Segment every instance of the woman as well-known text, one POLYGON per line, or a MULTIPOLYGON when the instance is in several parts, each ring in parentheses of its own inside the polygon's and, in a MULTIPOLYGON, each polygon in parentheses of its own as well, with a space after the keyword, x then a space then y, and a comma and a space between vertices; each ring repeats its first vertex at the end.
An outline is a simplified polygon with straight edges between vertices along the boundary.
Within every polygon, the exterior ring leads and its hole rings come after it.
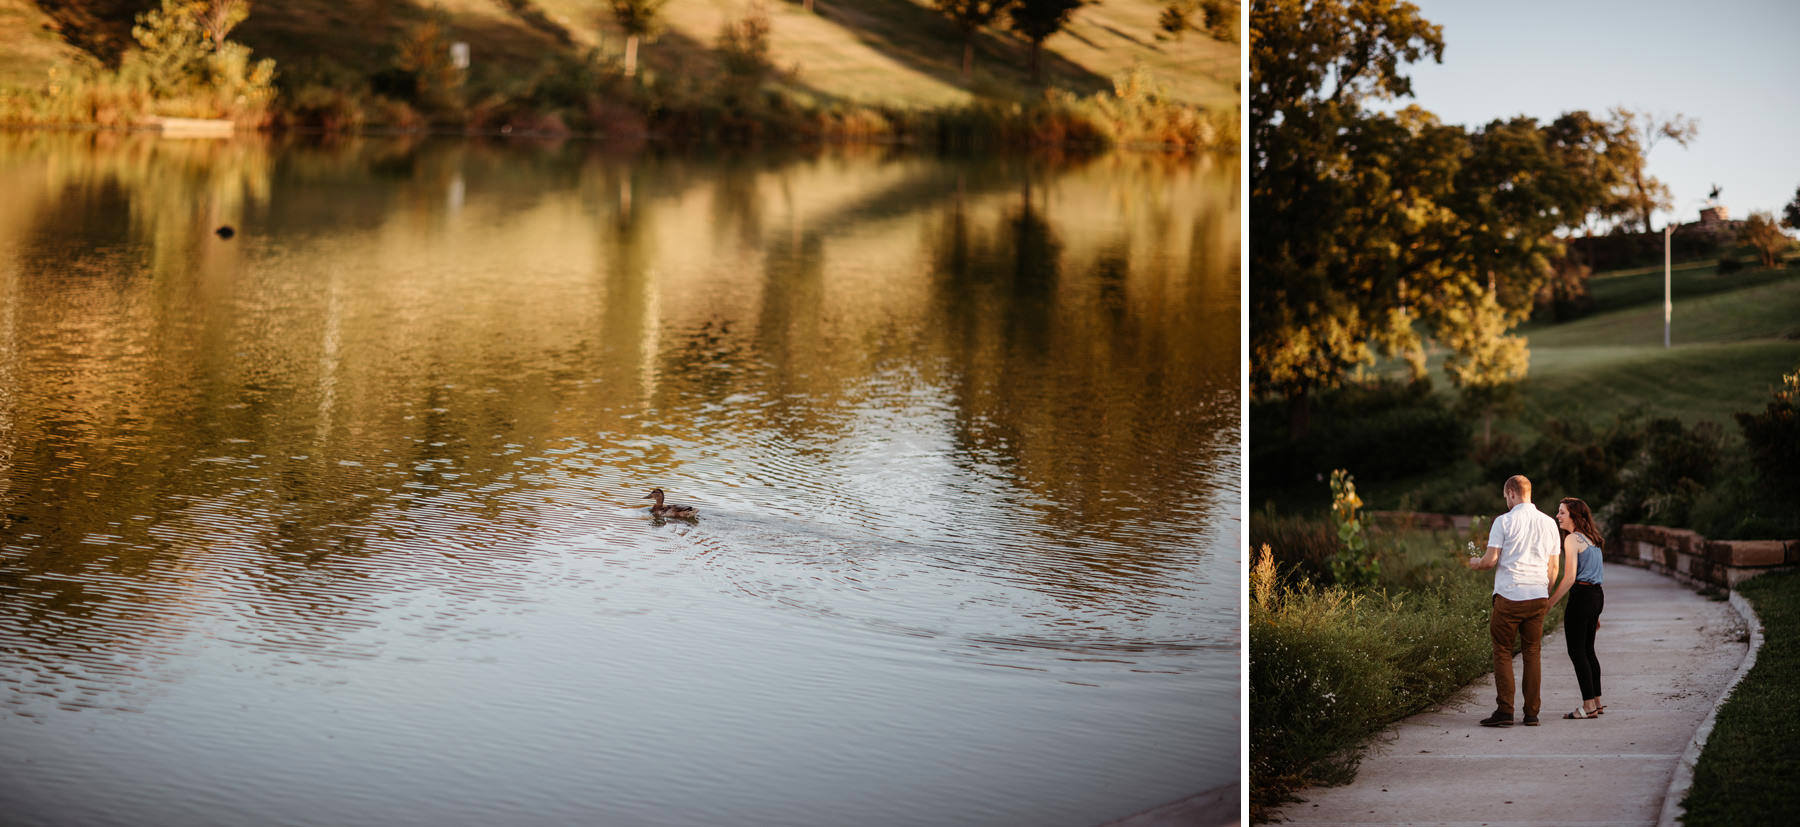
POLYGON ((1569 602, 1564 615, 1565 636, 1569 655, 1574 667, 1583 699, 1582 707, 1565 715, 1566 719, 1587 719, 1603 714, 1604 705, 1601 701, 1601 670, 1594 651, 1595 637, 1604 602, 1601 537, 1586 503, 1578 498, 1565 498, 1560 501, 1556 516, 1557 524, 1567 533, 1564 538, 1563 577, 1550 602, 1553 606, 1567 593, 1569 602))

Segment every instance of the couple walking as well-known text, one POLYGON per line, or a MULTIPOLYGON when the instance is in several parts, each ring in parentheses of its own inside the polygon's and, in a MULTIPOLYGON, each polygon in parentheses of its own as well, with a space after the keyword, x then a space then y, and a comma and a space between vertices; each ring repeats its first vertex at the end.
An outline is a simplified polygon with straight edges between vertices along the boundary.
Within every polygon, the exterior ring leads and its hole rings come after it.
POLYGON ((1515 638, 1522 636, 1524 713, 1522 724, 1536 727, 1540 705, 1540 654, 1544 620, 1549 608, 1568 594, 1570 602, 1565 613, 1566 642, 1583 698, 1582 707, 1563 716, 1574 720, 1602 715, 1600 668, 1593 649, 1599 616, 1603 607, 1601 537, 1586 503, 1573 497, 1561 500, 1554 520, 1531 503, 1531 482, 1520 474, 1506 480, 1502 493, 1510 510, 1493 521, 1485 555, 1468 559, 1470 569, 1496 569, 1490 621, 1497 699, 1496 712, 1479 722, 1484 726, 1510 726, 1514 720, 1514 686, 1512 652, 1515 638))

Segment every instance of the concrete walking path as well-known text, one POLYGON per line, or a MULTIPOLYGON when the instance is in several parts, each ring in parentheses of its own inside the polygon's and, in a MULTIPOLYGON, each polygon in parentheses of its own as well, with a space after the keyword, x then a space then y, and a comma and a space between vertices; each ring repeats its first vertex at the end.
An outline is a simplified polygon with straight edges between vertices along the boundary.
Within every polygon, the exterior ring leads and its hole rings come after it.
MULTIPOLYGON (((1303 801, 1280 808, 1273 820, 1293 824, 1582 825, 1656 825, 1675 771, 1697 728, 1708 717, 1748 653, 1745 624, 1728 602, 1710 600, 1672 579, 1625 564, 1606 565, 1605 603, 1595 647, 1601 664, 1605 715, 1590 720, 1562 719, 1582 702, 1561 629, 1545 637, 1542 653, 1541 727, 1483 728, 1476 723, 1495 709, 1492 673, 1458 693, 1442 707, 1407 718, 1384 734, 1364 759, 1352 784, 1303 791, 1303 801)), ((1522 698, 1515 701, 1515 718, 1522 718, 1522 698)), ((1515 680, 1522 675, 1520 661, 1514 659, 1515 680)))

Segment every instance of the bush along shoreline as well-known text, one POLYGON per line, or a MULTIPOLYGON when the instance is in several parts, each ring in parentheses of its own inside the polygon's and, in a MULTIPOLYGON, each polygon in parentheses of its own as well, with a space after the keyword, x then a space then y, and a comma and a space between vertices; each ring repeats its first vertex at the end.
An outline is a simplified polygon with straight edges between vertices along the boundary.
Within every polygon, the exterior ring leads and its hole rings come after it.
POLYGON ((247 6, 226 4, 233 14, 209 18, 193 0, 163 0, 161 8, 141 14, 116 68, 90 64, 56 71, 36 87, 0 89, 0 126, 129 129, 163 117, 231 120, 238 129, 330 133, 436 133, 751 144, 809 142, 893 142, 956 150, 1051 149, 1078 154, 1123 147, 1181 153, 1237 149, 1238 110, 1203 108, 1178 101, 1142 66, 1113 78, 1112 89, 1084 96, 1053 88, 1030 100, 978 100, 964 105, 926 109, 829 100, 784 86, 792 71, 779 68, 770 55, 768 13, 758 8, 723 28, 714 47, 720 70, 702 77, 638 71, 596 51, 547 55, 536 71, 508 77, 474 77, 454 60, 448 19, 439 14, 409 28, 395 45, 389 66, 369 76, 324 63, 281 70, 227 36, 248 14, 247 6))

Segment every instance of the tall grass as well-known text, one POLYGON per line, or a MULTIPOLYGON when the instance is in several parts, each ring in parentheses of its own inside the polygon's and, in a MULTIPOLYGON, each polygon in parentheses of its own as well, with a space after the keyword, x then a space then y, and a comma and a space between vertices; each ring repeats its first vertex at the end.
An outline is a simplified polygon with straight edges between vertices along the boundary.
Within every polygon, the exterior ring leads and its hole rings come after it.
MULTIPOLYGON (((1369 546, 1382 562, 1380 585, 1363 591, 1321 584, 1301 572, 1317 567, 1321 537, 1335 535, 1306 530, 1306 520, 1264 514, 1253 520, 1251 536, 1299 539, 1301 548, 1283 553, 1264 543, 1250 574, 1250 759, 1252 819, 1259 821, 1305 786, 1350 781, 1369 741, 1390 723, 1438 704, 1491 669, 1491 649, 1487 629, 1493 574, 1466 570, 1462 562, 1468 538, 1449 532, 1371 532, 1369 546)), ((1545 628, 1560 622, 1560 611, 1554 611, 1545 628)))

